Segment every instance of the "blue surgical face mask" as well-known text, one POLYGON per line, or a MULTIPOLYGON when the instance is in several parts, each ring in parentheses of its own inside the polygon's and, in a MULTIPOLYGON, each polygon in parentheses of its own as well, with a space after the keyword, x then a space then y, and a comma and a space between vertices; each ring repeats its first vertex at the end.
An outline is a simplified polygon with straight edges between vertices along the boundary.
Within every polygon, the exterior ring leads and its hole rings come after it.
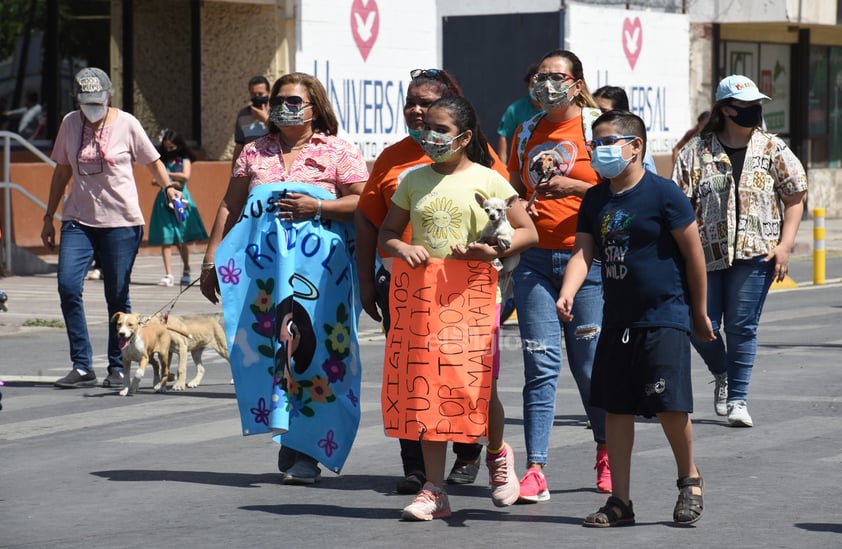
POLYGON ((461 145, 458 149, 452 149, 452 144, 455 139, 461 136, 464 132, 454 136, 450 136, 446 134, 432 130, 422 130, 419 143, 425 154, 435 162, 444 162, 448 160, 461 149, 461 145))
POLYGON ((622 155, 622 149, 633 141, 630 141, 622 145, 605 145, 594 148, 590 163, 592 168, 602 177, 607 179, 611 179, 621 174, 630 163, 632 159, 624 159, 622 155))

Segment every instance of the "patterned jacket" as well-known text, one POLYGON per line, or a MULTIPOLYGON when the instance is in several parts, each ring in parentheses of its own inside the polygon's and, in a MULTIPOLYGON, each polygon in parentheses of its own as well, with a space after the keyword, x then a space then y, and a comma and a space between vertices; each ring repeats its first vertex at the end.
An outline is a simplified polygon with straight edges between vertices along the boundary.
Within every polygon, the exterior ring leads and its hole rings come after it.
POLYGON ((781 139, 756 127, 749 141, 739 184, 735 185, 730 159, 715 134, 709 133, 694 137, 679 151, 672 177, 690 199, 695 210, 708 271, 720 270, 730 267, 734 260, 748 259, 767 254, 780 242, 783 220, 782 198, 807 190, 806 174, 800 161, 781 139))

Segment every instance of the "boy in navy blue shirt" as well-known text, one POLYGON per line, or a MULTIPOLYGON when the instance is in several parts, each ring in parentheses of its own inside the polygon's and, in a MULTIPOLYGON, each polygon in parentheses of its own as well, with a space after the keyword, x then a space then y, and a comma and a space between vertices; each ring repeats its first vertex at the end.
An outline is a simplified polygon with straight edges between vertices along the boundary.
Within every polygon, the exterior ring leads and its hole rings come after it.
POLYGON ((609 111, 593 123, 592 166, 604 180, 586 192, 579 212, 574 252, 566 271, 556 308, 563 321, 570 322, 573 300, 594 259, 601 261, 604 290, 604 319, 593 367, 590 404, 606 410, 606 441, 612 472, 613 493, 604 506, 584 519, 584 527, 604 527, 634 524, 634 515, 629 489, 635 415, 658 418, 674 454, 677 467, 679 495, 672 520, 683 525, 695 523, 703 513, 702 478, 694 463, 690 417, 693 406, 690 369, 690 329, 705 342, 715 338, 706 311, 706 268, 694 212, 684 193, 672 182, 644 170, 642 162, 646 147, 645 125, 637 115, 623 111, 609 111))

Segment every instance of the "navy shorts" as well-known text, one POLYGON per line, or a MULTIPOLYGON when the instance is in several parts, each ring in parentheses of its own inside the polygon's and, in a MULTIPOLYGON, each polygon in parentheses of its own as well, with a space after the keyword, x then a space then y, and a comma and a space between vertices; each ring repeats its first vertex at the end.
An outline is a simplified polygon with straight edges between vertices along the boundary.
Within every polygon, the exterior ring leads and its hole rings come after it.
POLYGON ((604 409, 607 413, 638 415, 650 418, 661 412, 693 412, 693 404, 691 378, 690 341, 688 333, 679 329, 667 327, 651 327, 623 329, 604 326, 596 349, 591 382, 590 405, 604 409))

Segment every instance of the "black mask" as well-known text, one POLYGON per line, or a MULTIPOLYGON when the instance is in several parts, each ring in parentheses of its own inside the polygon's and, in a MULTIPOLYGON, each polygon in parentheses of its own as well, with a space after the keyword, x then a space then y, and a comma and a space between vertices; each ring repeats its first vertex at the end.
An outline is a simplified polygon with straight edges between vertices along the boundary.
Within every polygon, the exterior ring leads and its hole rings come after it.
POLYGON ((762 120, 762 108, 760 104, 756 104, 748 107, 740 107, 733 105, 729 106, 737 112, 737 114, 729 117, 738 125, 749 128, 759 126, 762 120))
POLYGON ((161 157, 162 161, 166 162, 175 160, 180 157, 178 150, 161 150, 161 157))
POLYGON ((269 100, 269 96, 256 96, 251 99, 252 105, 256 108, 261 108, 262 106, 267 104, 269 100))

